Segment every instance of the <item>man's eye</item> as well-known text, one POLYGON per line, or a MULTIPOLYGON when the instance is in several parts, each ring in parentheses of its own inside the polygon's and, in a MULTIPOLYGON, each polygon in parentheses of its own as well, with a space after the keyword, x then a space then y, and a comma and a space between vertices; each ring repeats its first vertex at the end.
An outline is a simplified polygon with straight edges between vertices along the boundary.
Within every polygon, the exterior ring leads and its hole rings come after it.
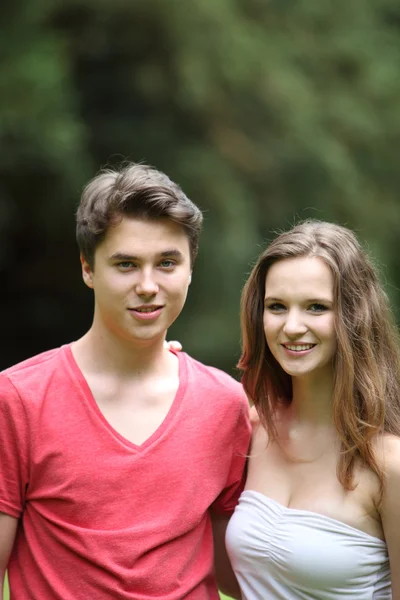
POLYGON ((160 266, 163 268, 171 268, 175 266, 177 264, 172 260, 166 259, 168 260, 165 260, 161 261, 160 266))
POLYGON ((134 267, 134 263, 133 263, 129 261, 123 261, 117 264, 117 266, 123 270, 128 269, 134 267))

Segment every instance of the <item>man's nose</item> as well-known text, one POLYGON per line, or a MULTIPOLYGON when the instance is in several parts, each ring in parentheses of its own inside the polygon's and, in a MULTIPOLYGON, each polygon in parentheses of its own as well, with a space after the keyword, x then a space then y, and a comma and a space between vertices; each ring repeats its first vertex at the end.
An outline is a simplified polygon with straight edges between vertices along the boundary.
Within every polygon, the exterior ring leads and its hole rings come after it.
POLYGON ((153 296, 157 294, 159 290, 159 287, 154 275, 153 271, 149 269, 142 269, 138 275, 138 279, 136 285, 136 291, 138 295, 143 296, 153 296))

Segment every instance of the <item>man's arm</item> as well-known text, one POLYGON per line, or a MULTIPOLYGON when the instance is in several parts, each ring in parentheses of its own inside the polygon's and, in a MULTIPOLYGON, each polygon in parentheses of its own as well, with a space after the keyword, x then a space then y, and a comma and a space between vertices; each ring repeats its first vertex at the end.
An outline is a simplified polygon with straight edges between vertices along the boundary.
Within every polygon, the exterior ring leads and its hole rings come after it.
POLYGON ((225 544, 225 534, 230 516, 221 515, 211 512, 211 516, 214 544, 214 564, 218 588, 225 594, 233 598, 240 599, 241 597, 240 589, 230 563, 225 544))
POLYGON ((3 600, 3 591, 5 574, 15 538, 18 523, 18 519, 4 513, 0 513, 0 600, 3 600))

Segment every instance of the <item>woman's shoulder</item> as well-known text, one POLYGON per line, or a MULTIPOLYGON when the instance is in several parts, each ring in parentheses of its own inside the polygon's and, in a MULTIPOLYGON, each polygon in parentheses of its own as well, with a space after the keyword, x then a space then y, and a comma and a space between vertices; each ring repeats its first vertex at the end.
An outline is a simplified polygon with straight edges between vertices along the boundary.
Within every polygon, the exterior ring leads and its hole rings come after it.
POLYGON ((260 423, 260 418, 256 408, 253 404, 250 408, 250 414, 249 412, 250 417, 250 421, 253 428, 258 427, 260 423))
POLYGON ((398 466, 400 471, 400 437, 396 435, 388 433, 383 433, 373 439, 372 444, 376 459, 380 467, 386 472, 387 468, 391 466, 398 466))
POLYGON ((383 504, 390 499, 396 498, 396 504, 400 494, 400 437, 389 433, 385 433, 374 438, 373 445, 376 459, 379 467, 382 471, 384 479, 384 485, 383 504))
POLYGON ((267 431, 263 424, 262 420, 259 413, 253 404, 250 409, 250 420, 252 428, 251 456, 257 455, 259 451, 264 451, 267 446, 268 446, 269 438, 267 431))

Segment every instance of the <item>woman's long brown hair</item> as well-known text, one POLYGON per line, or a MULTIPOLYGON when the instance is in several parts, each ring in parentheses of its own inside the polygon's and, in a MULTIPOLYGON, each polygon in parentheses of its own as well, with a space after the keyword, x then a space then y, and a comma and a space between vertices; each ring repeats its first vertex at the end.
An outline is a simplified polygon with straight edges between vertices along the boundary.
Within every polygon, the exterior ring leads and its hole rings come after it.
POLYGON ((271 441, 278 437, 273 416, 279 404, 290 404, 292 396, 292 382, 271 354, 265 339, 263 324, 265 282, 267 273, 272 264, 289 258, 313 256, 322 258, 332 271, 334 280, 335 318, 337 349, 334 359, 333 420, 341 441, 341 450, 337 470, 338 479, 347 491, 353 488, 354 467, 357 461, 371 468, 379 480, 382 493, 384 482, 384 473, 374 454, 373 441, 379 433, 387 432, 400 436, 400 355, 398 334, 386 295, 379 281, 376 271, 354 235, 349 229, 332 223, 308 220, 279 235, 260 256, 243 290, 241 305, 242 353, 238 366, 243 372, 242 381, 246 392, 256 408, 271 441))

